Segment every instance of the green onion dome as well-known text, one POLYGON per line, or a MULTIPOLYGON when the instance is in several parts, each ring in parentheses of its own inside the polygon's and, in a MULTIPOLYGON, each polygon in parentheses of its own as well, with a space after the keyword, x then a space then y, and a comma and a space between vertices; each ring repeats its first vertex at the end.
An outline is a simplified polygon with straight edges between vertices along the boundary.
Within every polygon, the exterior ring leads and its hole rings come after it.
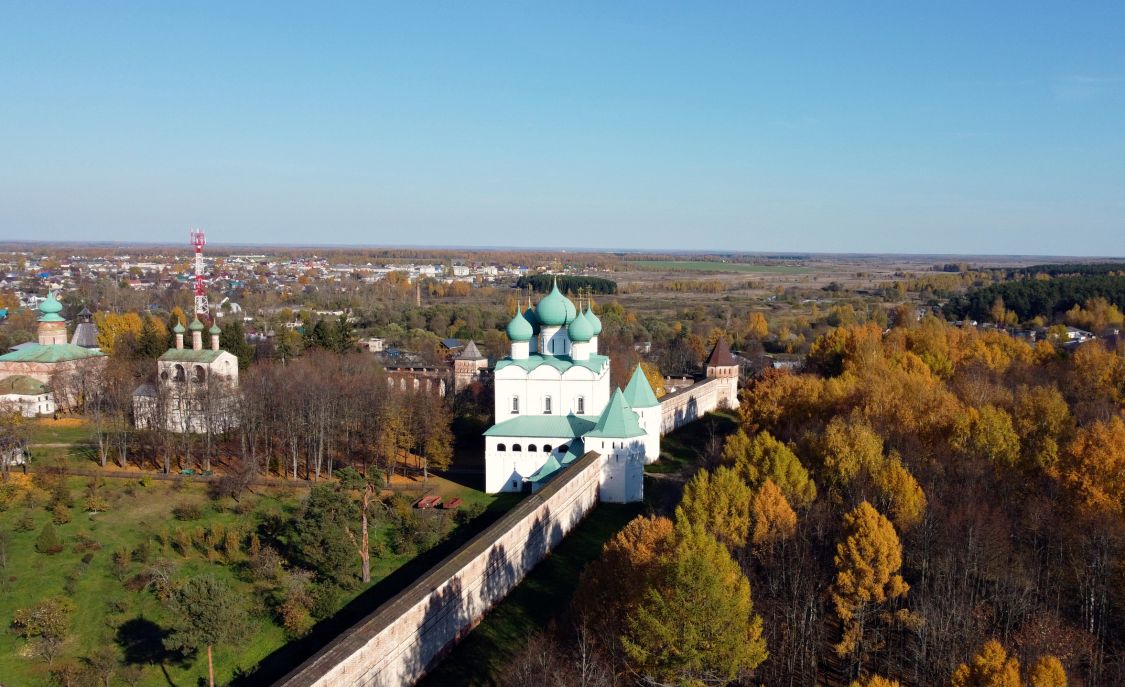
POLYGON ((209 334, 213 335, 217 335, 221 334, 221 330, 217 325, 217 323, 213 323, 209 330, 209 334))
POLYGON ((189 329, 194 332, 199 331, 201 332, 204 328, 204 326, 200 320, 196 316, 189 325, 189 329))
POLYGON ((528 308, 523 313, 523 317, 531 324, 534 334, 538 334, 540 330, 540 321, 534 308, 530 307, 530 302, 528 308))
POLYGON ((598 336, 602 331, 602 325, 601 321, 592 310, 588 304, 584 314, 585 318, 589 321, 593 329, 593 335, 598 336))
POLYGON ((510 340, 514 342, 524 342, 529 341, 533 338, 534 334, 532 326, 517 307, 517 312, 507 326, 506 331, 510 340))
POLYGON ((568 298, 564 298, 564 305, 566 306, 567 314, 567 323, 571 322, 578 316, 578 312, 574 303, 568 298))
POLYGON ((539 322, 543 326, 563 326, 575 317, 575 305, 559 291, 556 280, 550 293, 537 303, 536 310, 539 322))
POLYGON ((588 342, 594 335, 593 326, 584 314, 578 314, 570 323, 567 330, 569 338, 574 342, 588 342))
POLYGON ((174 334, 182 334, 186 331, 184 327, 181 323, 177 322, 177 323, 173 329, 174 334))
POLYGON ((47 322, 61 322, 63 320, 59 314, 62 310, 63 306, 57 299, 52 290, 44 301, 40 304, 39 309, 41 314, 40 321, 47 322))

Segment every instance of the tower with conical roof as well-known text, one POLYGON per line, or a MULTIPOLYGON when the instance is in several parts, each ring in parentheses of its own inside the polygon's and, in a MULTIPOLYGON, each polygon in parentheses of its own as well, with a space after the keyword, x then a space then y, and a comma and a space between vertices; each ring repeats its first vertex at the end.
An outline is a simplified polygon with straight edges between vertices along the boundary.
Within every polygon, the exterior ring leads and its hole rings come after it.
POLYGON ((594 426, 582 436, 585 449, 596 451, 606 458, 602 471, 599 498, 603 501, 613 503, 631 503, 643 500, 643 468, 645 457, 644 440, 647 432, 640 426, 638 414, 630 408, 621 389, 616 389, 594 426))
POLYGON ((71 339, 71 344, 90 349, 97 349, 99 345, 97 340, 99 332, 96 324, 92 323, 93 315, 85 305, 78 315, 78 321, 71 339))
POLYGON ((738 404, 739 363, 732 353, 725 338, 720 337, 716 342, 706 363, 705 370, 706 377, 710 379, 715 378, 722 380, 720 385, 718 407, 736 408, 738 404))
POLYGON ((480 379, 482 370, 488 369, 488 358, 481 353, 474 341, 470 340, 458 356, 453 360, 454 374, 454 391, 458 392, 467 387, 476 380, 480 379))
POLYGON ((645 433, 644 445, 645 463, 652 463, 659 459, 662 415, 660 404, 641 366, 637 365, 623 393, 626 402, 638 415, 640 424, 645 433))

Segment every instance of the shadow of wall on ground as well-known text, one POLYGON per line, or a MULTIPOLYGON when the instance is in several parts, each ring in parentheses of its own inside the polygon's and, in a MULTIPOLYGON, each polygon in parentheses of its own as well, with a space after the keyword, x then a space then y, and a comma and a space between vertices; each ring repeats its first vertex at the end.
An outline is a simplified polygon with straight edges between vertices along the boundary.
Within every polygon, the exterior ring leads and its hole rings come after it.
POLYGON ((334 615, 320 622, 304 637, 288 642, 265 657, 252 669, 233 678, 229 687, 256 687, 276 682, 367 616, 384 603, 397 595, 477 534, 503 516, 504 510, 491 508, 430 550, 418 555, 361 594, 334 615))

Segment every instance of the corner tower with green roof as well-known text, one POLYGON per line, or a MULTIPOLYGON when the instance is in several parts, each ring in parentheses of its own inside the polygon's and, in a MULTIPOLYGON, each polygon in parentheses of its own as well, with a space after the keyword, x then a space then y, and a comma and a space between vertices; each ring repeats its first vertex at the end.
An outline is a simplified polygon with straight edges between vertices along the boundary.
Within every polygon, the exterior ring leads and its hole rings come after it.
POLYGON ((660 404, 642 368, 638 363, 624 391, 624 397, 629 406, 637 413, 641 427, 646 431, 645 446, 645 463, 653 463, 659 458, 662 415, 660 404))

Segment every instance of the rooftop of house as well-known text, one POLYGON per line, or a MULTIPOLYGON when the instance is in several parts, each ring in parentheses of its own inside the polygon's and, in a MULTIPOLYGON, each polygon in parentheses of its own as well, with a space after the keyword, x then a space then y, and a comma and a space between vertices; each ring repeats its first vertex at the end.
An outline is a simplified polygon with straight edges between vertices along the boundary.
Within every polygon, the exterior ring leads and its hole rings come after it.
POLYGON ((101 352, 66 343, 67 344, 51 344, 47 345, 39 344, 16 349, 0 357, 0 362, 53 363, 66 362, 104 356, 101 352))
POLYGON ((580 437, 595 427, 599 416, 580 416, 571 414, 569 415, 524 415, 495 424, 484 432, 484 436, 542 438, 567 438, 580 437))
POLYGON ((167 351, 159 357, 159 361, 195 363, 212 363, 224 352, 223 350, 201 349, 197 350, 189 349, 176 349, 174 348, 167 351))
POLYGON ((49 389, 44 384, 38 380, 29 376, 23 375, 13 375, 0 379, 0 395, 16 395, 33 396, 48 393, 49 389))

